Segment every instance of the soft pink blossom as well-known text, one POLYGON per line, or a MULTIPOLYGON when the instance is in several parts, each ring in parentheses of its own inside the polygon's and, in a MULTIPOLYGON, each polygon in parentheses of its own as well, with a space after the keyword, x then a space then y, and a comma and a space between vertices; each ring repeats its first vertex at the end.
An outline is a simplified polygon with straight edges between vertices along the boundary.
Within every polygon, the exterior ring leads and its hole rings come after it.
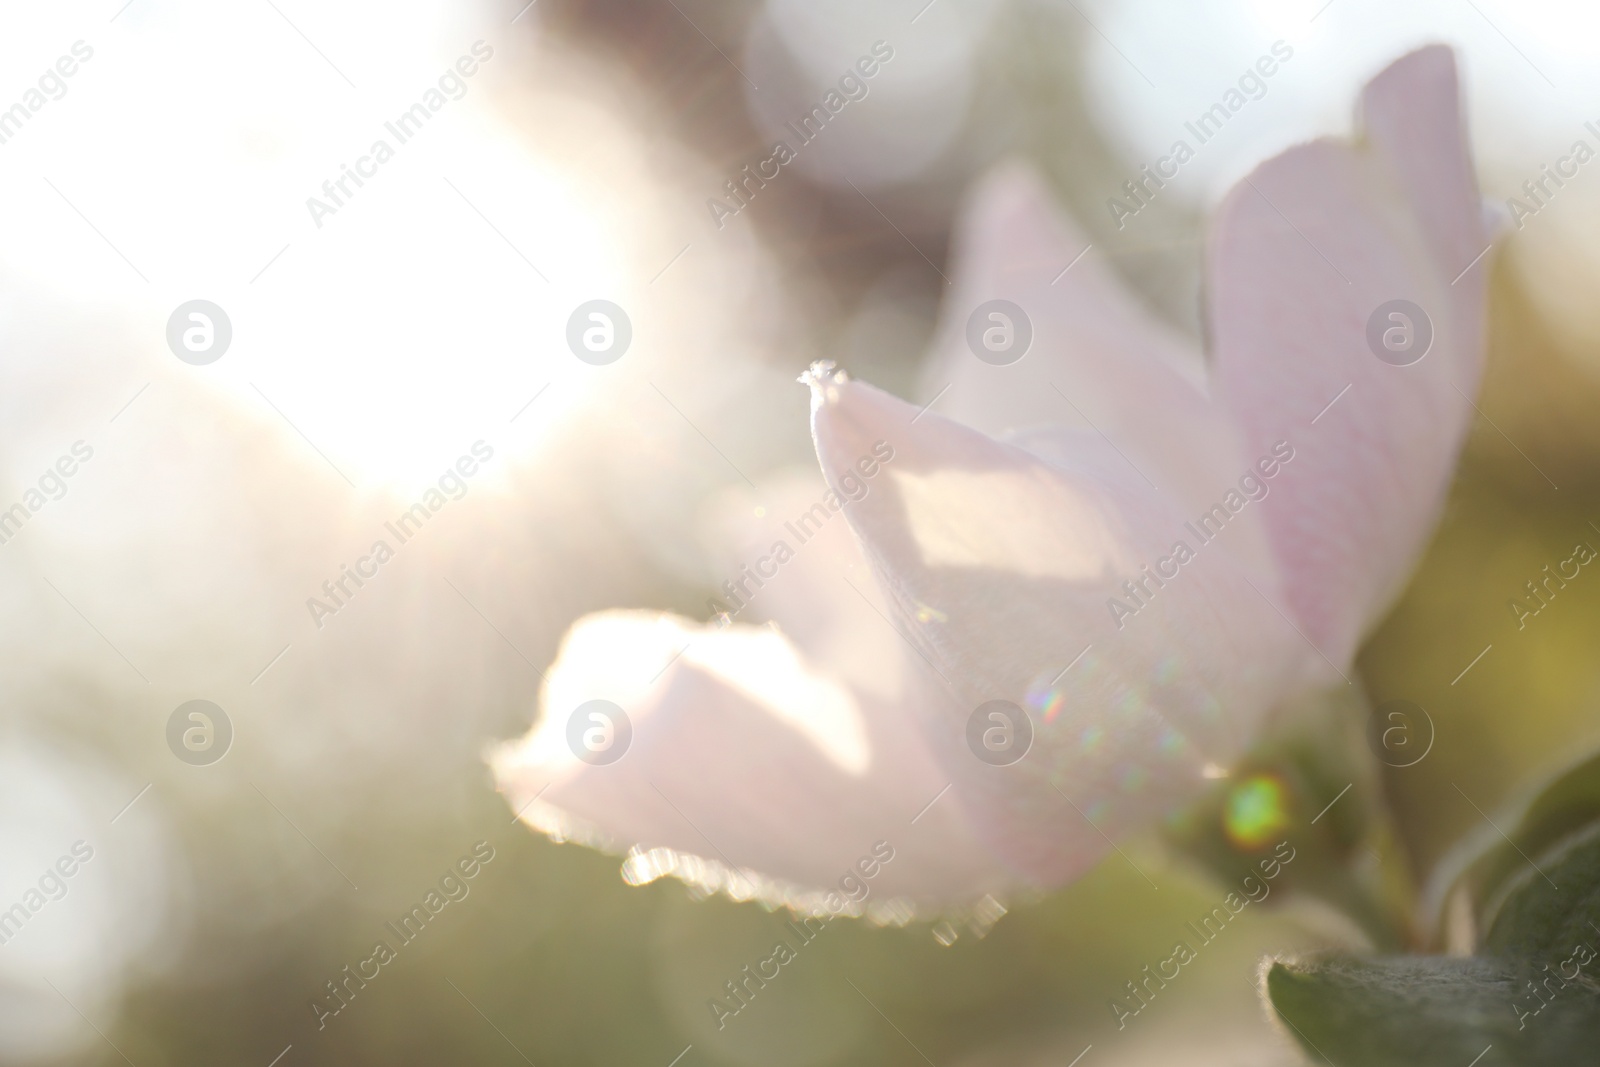
MULTIPOLYGON (((1212 219, 1206 257, 1204 356, 1130 297, 1025 167, 1005 166, 978 185, 958 232, 956 279, 926 381, 932 409, 898 400, 823 363, 812 369, 813 432, 824 478, 844 496, 879 442, 894 451, 865 481, 868 490, 796 552, 760 596, 774 628, 737 621, 723 628, 650 612, 607 612, 578 621, 549 672, 542 725, 494 759, 500 787, 527 821, 546 832, 634 853, 624 871, 636 881, 671 872, 704 887, 812 908, 880 839, 896 853, 873 877, 868 903, 883 918, 1074 879, 1123 838, 1187 803, 1246 752, 1274 711, 1310 688, 1347 683, 1358 642, 1399 593, 1439 516, 1482 366, 1487 235, 1467 151, 1452 53, 1434 46, 1400 59, 1365 88, 1358 140, 1303 144, 1263 164, 1228 194, 1212 219), (968 313, 996 297, 1023 307, 1035 331, 1028 355, 1007 367, 979 362, 964 342, 968 313), (622 760, 594 767, 574 757, 564 735, 572 708, 598 697, 625 707, 634 735, 622 760), (1020 763, 990 767, 969 751, 966 730, 976 707, 994 699, 1027 708, 1035 739, 1020 763), (1431 324, 1431 343, 1419 361, 1381 360, 1369 344, 1369 319, 1395 299, 1419 305, 1431 324)), ((824 494, 817 484, 785 498, 797 513, 824 494)))

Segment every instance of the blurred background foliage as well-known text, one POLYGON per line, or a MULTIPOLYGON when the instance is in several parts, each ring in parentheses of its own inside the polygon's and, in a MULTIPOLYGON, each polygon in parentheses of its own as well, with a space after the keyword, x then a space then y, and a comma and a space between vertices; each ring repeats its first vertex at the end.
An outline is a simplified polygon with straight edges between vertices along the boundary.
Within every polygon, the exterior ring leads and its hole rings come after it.
MULTIPOLYGON (((440 534, 361 635, 329 636, 329 651, 270 692, 237 691, 238 749, 214 768, 175 767, 154 735, 167 707, 90 672, 15 649, 5 659, 8 743, 37 763, 92 768, 110 811, 149 780, 158 784, 120 827, 149 825, 135 868, 159 869, 149 906, 120 920, 154 929, 84 1023, 69 1018, 57 1055, 0 1051, 15 1062, 186 1064, 285 1064, 484 1064, 801 1067, 819 1064, 1066 1064, 1091 1044, 1093 1062, 1298 1063, 1261 1015, 1254 982, 1260 954, 1311 949, 1343 934, 1315 919, 1253 908, 1123 1032, 1107 1005, 1222 895, 1144 843, 1129 852, 1160 889, 1115 856, 1076 885, 1014 908, 988 936, 939 945, 924 922, 895 930, 837 921, 721 1032, 705 1003, 780 936, 784 917, 721 899, 697 901, 677 882, 624 886, 617 858, 541 840, 513 822, 481 762, 485 747, 528 728, 539 676, 571 619, 597 607, 647 605, 698 615, 711 586, 662 546, 693 540, 688 517, 729 472, 683 474, 684 439, 638 427, 614 445, 646 466, 622 484, 631 491, 659 472, 676 499, 655 512, 614 503, 614 460, 571 454, 518 468, 512 494, 541 500, 505 515, 474 499, 470 524, 505 543, 528 529, 548 567, 531 569, 510 555, 471 555, 472 536, 440 534), (320 1032, 308 1004, 479 839, 497 851, 470 888, 320 1032), (424 615, 451 632, 478 622, 431 577, 447 571, 511 636, 437 670, 436 648, 394 619, 424 615)), ((1408 699, 1428 710, 1437 732, 1430 756, 1384 774, 1418 876, 1480 818, 1459 792, 1486 809, 1600 740, 1600 580, 1587 569, 1521 630, 1506 602, 1580 540, 1600 548, 1600 343, 1591 252, 1600 181, 1592 177, 1492 259, 1492 349, 1478 417, 1437 536, 1410 587, 1359 657, 1372 701, 1408 699)), ((960 194, 988 164, 1013 153, 1034 159, 1096 244, 1160 314, 1198 339, 1205 194, 1162 196, 1128 233, 1116 231, 1103 202, 1135 168, 1093 72, 1118 63, 1104 29, 1121 9, 1155 27, 1174 10, 1158 4, 936 3, 964 10, 960 119, 913 174, 870 186, 872 200, 825 174, 788 170, 737 221, 769 259, 789 309, 781 327, 738 356, 772 372, 710 414, 709 432, 756 472, 810 460, 803 391, 788 383, 811 359, 826 357, 903 396, 917 393, 917 364, 934 331, 960 194)), ((768 148, 740 72, 762 4, 714 0, 543 0, 519 26, 521 77, 540 79, 539 62, 588 73, 566 90, 628 113, 640 158, 690 159, 691 205, 768 148)), ((1504 198, 1544 155, 1483 161, 1485 192, 1504 198)), ((1267 29, 1212 62, 1218 90, 1272 39, 1267 29)), ((0 990, 16 1027, 47 1006, 13 973, 0 990)), ((501 103, 535 143, 544 114, 510 94, 501 103)), ((22 798, 7 818, 48 820, 49 797, 22 798)), ((841 69, 872 40, 836 42, 841 69)), ((205 635, 168 634, 204 655, 205 635)), ((230 485, 220 499, 237 503, 255 491, 230 485)), ((4 875, 25 884, 33 861, 4 875)), ((274 546, 246 566, 272 567, 274 546)), ((246 435, 241 454, 271 447, 246 435)), ((595 162, 572 150, 575 174, 595 162)), ((904 23, 921 2, 893 10, 904 23)))

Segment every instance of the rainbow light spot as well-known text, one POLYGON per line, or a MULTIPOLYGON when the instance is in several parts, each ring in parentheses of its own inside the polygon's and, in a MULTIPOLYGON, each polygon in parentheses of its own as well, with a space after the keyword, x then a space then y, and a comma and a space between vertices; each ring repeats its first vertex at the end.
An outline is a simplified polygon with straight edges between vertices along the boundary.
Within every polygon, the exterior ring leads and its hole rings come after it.
POLYGON ((1277 774, 1255 774, 1240 782, 1228 795, 1224 809, 1223 822, 1226 835, 1236 847, 1251 851, 1260 849, 1290 825, 1288 787, 1277 774))
POLYGON ((1061 689, 1054 689, 1043 694, 1038 705, 1043 721, 1047 723, 1052 722, 1064 707, 1065 703, 1065 692, 1061 689))

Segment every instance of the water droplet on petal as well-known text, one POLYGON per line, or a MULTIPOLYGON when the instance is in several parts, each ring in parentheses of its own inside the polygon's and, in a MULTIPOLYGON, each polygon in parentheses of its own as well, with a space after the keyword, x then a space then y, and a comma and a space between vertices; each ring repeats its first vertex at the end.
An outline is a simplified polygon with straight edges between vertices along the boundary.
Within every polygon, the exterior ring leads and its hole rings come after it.
POLYGON ((832 360, 820 360, 811 364, 807 370, 798 377, 799 382, 810 387, 813 393, 813 397, 831 401, 837 398, 837 387, 849 381, 848 375, 843 371, 838 369, 832 360))

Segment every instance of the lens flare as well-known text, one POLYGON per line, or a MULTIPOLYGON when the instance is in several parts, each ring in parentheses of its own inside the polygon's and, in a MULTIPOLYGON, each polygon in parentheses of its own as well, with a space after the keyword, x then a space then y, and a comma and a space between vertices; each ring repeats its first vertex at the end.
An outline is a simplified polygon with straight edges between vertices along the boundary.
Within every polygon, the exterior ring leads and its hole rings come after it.
POLYGON ((1288 788, 1281 778, 1272 774, 1257 774, 1244 779, 1229 794, 1223 816, 1224 830, 1229 840, 1241 850, 1256 850, 1266 845, 1290 825, 1288 788))

